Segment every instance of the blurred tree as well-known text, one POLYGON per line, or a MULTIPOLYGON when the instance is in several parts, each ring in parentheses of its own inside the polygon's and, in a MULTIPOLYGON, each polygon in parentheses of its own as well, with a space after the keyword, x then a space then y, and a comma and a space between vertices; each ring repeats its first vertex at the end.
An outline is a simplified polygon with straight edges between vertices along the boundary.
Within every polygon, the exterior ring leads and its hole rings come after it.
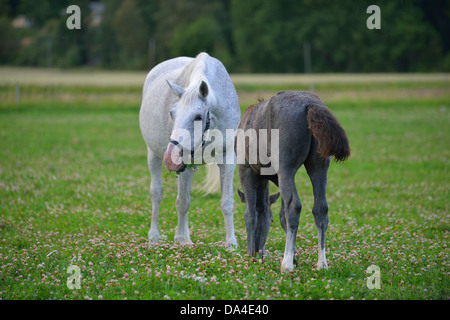
POLYGON ((19 5, 18 1, 14 0, 0 0, 0 16, 6 17, 13 18, 17 15, 18 3, 19 5))
POLYGON ((202 16, 186 27, 179 27, 175 32, 171 42, 172 56, 189 56, 194 57, 200 52, 204 51, 221 60, 228 68, 232 62, 231 58, 223 30, 217 21, 213 17, 207 16, 202 16))
POLYGON ((238 57, 243 71, 270 72, 296 72, 300 71, 300 65, 304 65, 301 59, 302 45, 302 29, 300 28, 301 14, 301 6, 298 1, 294 2, 286 0, 274 1, 269 0, 253 1, 242 1, 234 0, 232 3, 233 33, 236 51, 238 57))
MULTIPOLYGON (((237 57, 243 71, 270 72, 302 72, 302 45, 306 40, 311 44, 313 72, 340 72, 411 71, 438 70, 444 64, 442 60, 448 50, 443 48, 443 32, 439 34, 427 18, 421 7, 426 7, 430 17, 436 16, 435 8, 440 5, 447 7, 441 9, 448 14, 448 4, 438 1, 435 6, 421 0, 395 1, 378 1, 381 11, 381 30, 369 30, 366 26, 366 21, 369 16, 366 12, 367 7, 372 4, 371 0, 354 1, 302 0, 293 2, 286 0, 275 1, 265 0, 249 0, 245 1, 233 0, 232 5, 233 31, 237 57)), ((441 18, 440 30, 447 30, 449 21, 441 18)))
POLYGON ((154 18, 156 23, 156 27, 155 34, 157 55, 159 62, 173 56, 171 45, 172 39, 177 29, 184 27, 193 22, 197 13, 196 7, 194 1, 172 0, 158 0, 157 5, 158 5, 157 10, 154 14, 154 18))
POLYGON ((113 21, 113 27, 120 50, 121 55, 119 58, 120 63, 129 68, 145 68, 147 65, 146 57, 149 37, 149 33, 137 6, 135 0, 124 0, 115 13, 113 21))
POLYGON ((227 67, 232 63, 232 59, 230 49, 232 40, 231 23, 229 9, 230 0, 194 0, 190 1, 180 0, 159 0, 157 10, 154 15, 156 28, 155 33, 156 44, 158 60, 160 61, 179 55, 183 55, 194 56, 203 50, 205 50, 223 60, 227 67))
POLYGON ((35 27, 39 28, 44 26, 48 20, 52 19, 60 15, 62 9, 73 3, 67 4, 68 1, 54 0, 42 0, 38 1, 32 0, 19 0, 18 9, 19 11, 24 13, 35 27))
POLYGON ((5 64, 11 63, 58 67, 97 66, 105 68, 134 69, 148 69, 149 65, 180 55, 194 56, 203 49, 222 60, 229 71, 250 72, 304 72, 304 44, 309 43, 311 48, 312 72, 365 72, 450 71, 450 0, 378 0, 376 4, 381 8, 381 30, 370 30, 365 26, 368 15, 366 10, 373 0, 342 0, 338 1, 322 0, 245 0, 97 0, 95 5, 104 4, 101 23, 96 25, 90 24, 92 0, 79 0, 75 2, 81 8, 82 30, 68 30, 65 23, 68 17, 65 11, 68 5, 75 4, 70 0, 0 0, 0 63, 5 64), (19 29, 11 27, 12 20, 23 14, 31 21, 31 28, 19 29))
POLYGON ((121 66, 119 62, 119 54, 120 48, 118 44, 114 28, 114 20, 116 11, 122 1, 120 0, 109 0, 104 2, 104 10, 101 23, 98 27, 92 30, 93 44, 92 49, 92 53, 98 66, 105 68, 120 68, 121 66))
POLYGON ((197 55, 201 51, 206 51, 212 53, 215 48, 216 39, 218 42, 223 41, 223 37, 221 39, 221 32, 220 27, 215 19, 211 17, 200 17, 192 23, 187 26, 188 27, 182 26, 178 27, 174 33, 174 35, 170 42, 173 56, 177 56, 182 55, 193 56, 197 55))
POLYGON ((14 58, 18 51, 20 44, 20 39, 17 31, 12 26, 11 21, 12 20, 5 16, 0 16, 0 64, 4 64, 10 61, 14 58))
POLYGON ((50 11, 46 11, 41 8, 36 12, 32 12, 35 8, 34 1, 21 0, 19 8, 26 8, 25 15, 31 17, 33 25, 32 41, 30 45, 22 49, 18 62, 22 64, 52 67, 75 67, 83 65, 88 65, 90 61, 90 52, 91 36, 89 28, 89 0, 80 0, 76 2, 81 11, 81 29, 68 30, 66 23, 67 19, 70 15, 66 13, 67 7, 71 1, 58 1, 56 4, 50 0, 46 0, 44 6, 53 6, 50 11))
POLYGON ((425 20, 424 13, 420 9, 413 1, 409 1, 407 5, 405 2, 402 6, 396 6, 391 13, 390 28, 391 29, 384 42, 380 44, 391 50, 386 50, 387 60, 391 65, 390 69, 393 71, 397 70, 402 72, 413 71, 424 71, 429 70, 439 59, 441 53, 442 45, 438 35, 436 31, 429 22, 425 20))

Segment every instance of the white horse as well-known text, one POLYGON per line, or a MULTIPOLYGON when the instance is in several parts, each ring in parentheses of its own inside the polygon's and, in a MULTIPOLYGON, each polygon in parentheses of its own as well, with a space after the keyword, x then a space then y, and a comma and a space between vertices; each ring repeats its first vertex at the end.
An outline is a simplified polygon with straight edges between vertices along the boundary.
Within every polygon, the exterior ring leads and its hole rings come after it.
MULTIPOLYGON (((229 75, 221 62, 205 53, 200 53, 196 58, 180 57, 160 63, 149 72, 145 81, 139 119, 141 132, 148 149, 148 164, 151 176, 150 191, 152 206, 152 220, 148 235, 150 243, 157 243, 159 238, 158 219, 160 205, 163 193, 161 174, 163 160, 168 170, 178 172, 178 193, 176 201, 178 220, 174 241, 183 244, 191 244, 188 223, 188 214, 193 176, 198 167, 186 168, 193 162, 191 157, 212 143, 206 138, 213 129, 222 133, 224 138, 227 129, 237 130, 240 120, 240 111, 238 97, 229 75), (202 134, 196 134, 200 127, 202 134)), ((234 218, 233 177, 235 169, 234 136, 230 143, 223 139, 220 144, 221 150, 214 150, 226 159, 227 150, 233 153, 232 161, 217 161, 217 164, 207 166, 207 185, 218 185, 219 175, 222 195, 220 203, 225 222, 227 246, 232 249, 237 246, 234 230, 234 218)))

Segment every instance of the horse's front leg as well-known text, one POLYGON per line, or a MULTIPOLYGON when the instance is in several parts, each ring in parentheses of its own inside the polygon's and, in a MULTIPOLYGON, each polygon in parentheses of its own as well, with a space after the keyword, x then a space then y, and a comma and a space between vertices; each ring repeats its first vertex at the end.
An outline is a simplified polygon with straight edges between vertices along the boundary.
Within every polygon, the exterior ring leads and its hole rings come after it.
POLYGON ((176 201, 176 205, 178 216, 178 222, 174 239, 175 243, 186 244, 192 244, 190 237, 188 222, 188 213, 190 205, 190 196, 192 188, 192 181, 195 171, 187 170, 178 175, 178 193, 176 201))
POLYGON ((162 160, 155 155, 149 148, 148 151, 148 164, 151 177, 150 192, 152 205, 152 209, 151 226, 148 234, 149 244, 155 244, 158 242, 160 235, 158 225, 160 204, 162 200, 163 192, 161 173, 162 160))
POLYGON ((222 212, 223 213, 226 231, 226 244, 230 250, 237 248, 237 242, 235 237, 234 224, 234 205, 233 182, 233 178, 236 164, 219 164, 221 186, 221 190, 222 194, 220 203, 222 212))

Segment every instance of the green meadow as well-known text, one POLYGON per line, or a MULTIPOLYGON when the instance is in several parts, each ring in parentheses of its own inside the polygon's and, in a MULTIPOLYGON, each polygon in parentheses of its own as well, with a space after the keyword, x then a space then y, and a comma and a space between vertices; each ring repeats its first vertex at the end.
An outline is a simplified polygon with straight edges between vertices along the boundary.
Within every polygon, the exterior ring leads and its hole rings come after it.
MULTIPOLYGON (((317 237, 312 214, 313 198, 310 181, 302 167, 296 175, 298 193, 303 205, 297 239, 296 267, 292 275, 281 274, 280 267, 284 250, 285 236, 278 217, 281 201, 272 206, 274 217, 266 245, 267 255, 262 261, 247 255, 243 204, 235 191, 235 228, 239 247, 233 252, 225 248, 225 228, 220 206, 220 194, 204 195, 201 189, 206 170, 202 167, 195 176, 189 215, 189 224, 193 245, 184 246, 173 243, 177 219, 175 205, 177 176, 163 169, 164 196, 160 211, 160 243, 150 246, 146 240, 151 218, 150 184, 145 145, 140 134, 138 117, 144 74, 120 74, 46 71, 29 69, 1 69, 0 77, 0 300, 36 299, 126 299, 195 300, 246 299, 250 300, 387 299, 445 300, 450 297, 449 224, 450 79, 448 74, 426 75, 315 75, 310 77, 281 75, 232 75, 240 98, 242 112, 258 98, 269 98, 279 90, 307 90, 313 83, 315 91, 333 112, 347 132, 352 150, 352 157, 342 165, 332 162, 328 177, 329 224, 326 251, 329 269, 317 271, 317 237), (372 264, 380 269, 379 288, 370 286, 375 275, 367 270, 372 264), (72 265, 80 272, 81 280, 77 289, 68 269, 72 265)), ((234 188, 241 188, 236 169, 234 188)))

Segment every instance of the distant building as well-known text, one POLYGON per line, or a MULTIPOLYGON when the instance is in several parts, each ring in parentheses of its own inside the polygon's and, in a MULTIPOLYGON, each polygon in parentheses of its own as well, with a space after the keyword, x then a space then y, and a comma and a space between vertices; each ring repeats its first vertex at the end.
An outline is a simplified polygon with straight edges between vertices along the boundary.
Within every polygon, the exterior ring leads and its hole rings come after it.
POLYGON ((12 22, 12 26, 15 28, 21 29, 25 28, 29 28, 30 26, 30 22, 26 17, 25 15, 18 15, 12 22))
POLYGON ((91 11, 90 16, 90 25, 94 27, 98 26, 101 24, 105 8, 104 4, 100 2, 92 2, 88 5, 91 11))

